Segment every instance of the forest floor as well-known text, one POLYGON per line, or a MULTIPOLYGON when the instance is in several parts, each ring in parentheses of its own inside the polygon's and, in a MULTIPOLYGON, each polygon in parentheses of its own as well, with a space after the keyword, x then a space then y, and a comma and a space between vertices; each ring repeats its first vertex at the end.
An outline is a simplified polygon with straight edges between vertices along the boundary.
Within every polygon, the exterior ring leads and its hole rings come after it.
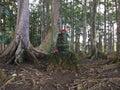
POLYGON ((70 70, 61 70, 49 71, 36 69, 33 65, 29 64, 23 64, 19 66, 10 65, 6 65, 0 64, 0 70, 1 68, 0 75, 1 73, 0 80, 0 90, 120 90, 120 64, 106 64, 107 61, 105 60, 94 60, 87 59, 83 60, 80 60, 79 71, 78 73, 69 71, 70 70), (4 73, 1 72, 3 71, 4 73))

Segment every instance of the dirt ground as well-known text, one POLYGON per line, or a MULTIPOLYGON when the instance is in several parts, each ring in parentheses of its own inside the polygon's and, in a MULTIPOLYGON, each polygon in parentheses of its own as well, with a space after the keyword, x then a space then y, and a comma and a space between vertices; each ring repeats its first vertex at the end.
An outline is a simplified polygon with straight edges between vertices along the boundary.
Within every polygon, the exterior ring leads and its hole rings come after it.
POLYGON ((120 64, 106 64, 107 61, 105 60, 94 60, 86 59, 84 60, 80 60, 79 68, 79 72, 74 72, 67 70, 62 70, 48 71, 40 69, 35 68, 33 65, 27 64, 23 64, 19 66, 9 65, 5 65, 1 64, 0 67, 0 90, 120 90, 120 64))

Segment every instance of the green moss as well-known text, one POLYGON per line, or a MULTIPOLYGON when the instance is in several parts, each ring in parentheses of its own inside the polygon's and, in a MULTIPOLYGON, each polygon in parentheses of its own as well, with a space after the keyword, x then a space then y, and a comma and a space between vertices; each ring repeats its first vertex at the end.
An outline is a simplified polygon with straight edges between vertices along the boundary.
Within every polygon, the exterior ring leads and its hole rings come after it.
POLYGON ((53 43, 54 45, 53 38, 53 34, 51 33, 53 33, 51 29, 46 36, 45 40, 43 40, 39 47, 36 48, 39 50, 45 52, 51 52, 52 49, 53 51, 53 43))
POLYGON ((49 71, 50 70, 54 70, 58 68, 72 70, 77 71, 78 70, 77 63, 78 65, 78 60, 75 54, 73 53, 52 53, 50 56, 50 62, 48 66, 49 71))

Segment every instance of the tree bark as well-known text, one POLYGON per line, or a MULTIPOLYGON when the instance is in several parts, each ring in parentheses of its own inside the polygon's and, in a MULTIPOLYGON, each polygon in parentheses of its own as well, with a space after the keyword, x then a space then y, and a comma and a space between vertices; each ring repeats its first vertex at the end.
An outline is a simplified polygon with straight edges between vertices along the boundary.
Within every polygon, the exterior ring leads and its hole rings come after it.
POLYGON ((42 2, 41 11, 41 43, 45 38, 45 30, 46 32, 45 27, 45 7, 44 3, 45 5, 45 0, 40 1, 42 2))
POLYGON ((117 15, 117 51, 118 57, 120 60, 120 1, 118 0, 118 4, 117 15))
POLYGON ((74 0, 72 2, 72 10, 73 10, 71 18, 72 19, 71 26, 71 45, 70 46, 72 51, 74 52, 75 49, 74 48, 75 43, 74 45, 74 38, 75 36, 74 33, 75 35, 74 30, 74 0))
POLYGON ((60 9, 61 0, 52 0, 52 22, 53 26, 52 24, 53 33, 54 47, 56 47, 57 40, 58 36, 57 34, 59 30, 57 29, 59 29, 58 26, 59 15, 60 9))
POLYGON ((104 52, 108 51, 105 49, 107 49, 106 40, 107 40, 106 37, 106 9, 107 5, 106 4, 106 0, 104 0, 104 8, 105 6, 104 15, 104 52))
POLYGON ((29 48, 30 47, 29 34, 29 0, 18 0, 18 12, 17 16, 18 14, 17 19, 17 24, 16 31, 17 29, 15 42, 18 43, 19 40, 21 39, 23 42, 25 46, 25 47, 29 48))
POLYGON ((83 36, 83 51, 84 53, 86 51, 85 47, 86 49, 86 42, 87 34, 86 30, 87 22, 87 9, 86 11, 87 5, 86 7, 87 0, 84 0, 84 23, 83 36))
POLYGON ((93 4, 91 16, 91 28, 90 32, 91 44, 91 54, 90 54, 92 59, 97 57, 97 53, 96 40, 96 10, 97 4, 97 0, 93 0, 93 4))

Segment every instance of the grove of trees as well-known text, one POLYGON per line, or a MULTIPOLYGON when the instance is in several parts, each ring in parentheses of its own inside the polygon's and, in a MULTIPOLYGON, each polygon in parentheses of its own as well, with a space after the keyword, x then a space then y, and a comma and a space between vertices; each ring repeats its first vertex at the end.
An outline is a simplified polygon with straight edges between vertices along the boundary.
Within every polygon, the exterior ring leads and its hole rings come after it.
POLYGON ((42 0, 34 1, 33 3, 29 3, 29 0, 1 0, 0 3, 0 60, 9 63, 14 62, 17 64, 21 62, 25 59, 29 59, 33 60, 33 62, 37 63, 39 58, 37 58, 46 55, 46 52, 52 52, 55 47, 57 41, 57 35, 62 28, 65 28, 69 34, 69 50, 75 53, 79 53, 80 52, 86 55, 90 58, 94 59, 95 58, 101 58, 103 54, 104 55, 111 54, 115 55, 117 60, 119 60, 120 48, 120 0, 42 0), (39 2, 35 5, 34 2, 39 2), (41 48, 43 52, 41 52, 41 48))

